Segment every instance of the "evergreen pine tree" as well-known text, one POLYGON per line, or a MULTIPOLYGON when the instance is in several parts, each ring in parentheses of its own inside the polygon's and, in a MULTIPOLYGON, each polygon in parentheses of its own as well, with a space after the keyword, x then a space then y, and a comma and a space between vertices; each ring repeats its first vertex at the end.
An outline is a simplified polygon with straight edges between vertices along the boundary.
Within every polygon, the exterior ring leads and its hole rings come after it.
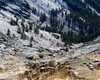
POLYGON ((33 36, 31 36, 30 41, 31 43, 33 40, 33 36))
POLYGON ((29 28, 27 24, 26 26, 26 30, 25 28, 26 32, 29 32, 29 28))
POLYGON ((7 34, 10 38, 10 30, 8 28, 7 33, 7 34))
POLYGON ((29 26, 29 27, 30 32, 33 28, 33 23, 32 22, 28 22, 29 26))

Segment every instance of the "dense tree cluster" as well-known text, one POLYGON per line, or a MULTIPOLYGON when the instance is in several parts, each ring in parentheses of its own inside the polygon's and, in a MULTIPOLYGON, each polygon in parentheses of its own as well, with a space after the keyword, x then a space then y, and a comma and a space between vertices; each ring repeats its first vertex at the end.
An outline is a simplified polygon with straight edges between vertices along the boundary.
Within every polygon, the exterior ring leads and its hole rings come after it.
POLYGON ((68 5, 71 9, 71 13, 69 14, 66 13, 68 12, 63 13, 63 9, 54 9, 56 10, 52 9, 50 12, 50 26, 46 25, 43 29, 43 27, 40 29, 50 32, 60 33, 62 37, 62 39, 65 43, 67 46, 67 44, 71 44, 72 42, 77 43, 82 42, 86 42, 92 40, 97 37, 100 36, 100 17, 87 6, 86 3, 84 3, 79 0, 64 0, 68 5), (65 17, 65 20, 61 21, 60 21, 58 17, 59 13, 62 13, 62 17, 65 17), (63 31, 63 30, 66 25, 68 27, 68 31, 64 32, 63 31))
POLYGON ((46 21, 46 17, 45 13, 41 13, 40 19, 40 23, 41 21, 42 23, 46 21))
MULTIPOLYGON (((100 36, 100 17, 94 12, 84 3, 83 3, 79 0, 64 0, 68 5, 71 9, 71 12, 74 14, 70 15, 70 16, 74 22, 78 22, 79 24, 78 28, 79 26, 79 35, 75 38, 74 39, 75 34, 73 37, 70 38, 73 38, 69 41, 76 42, 84 42, 92 40, 98 36, 100 36), (80 20, 79 16, 80 17, 84 19, 84 21, 80 20)), ((100 1, 96 0, 86 0, 89 1, 94 1, 94 3, 98 5, 97 2, 99 2, 100 4, 100 1)), ((67 21, 69 18, 68 16, 67 21)), ((69 22, 71 22, 70 20, 69 22)))

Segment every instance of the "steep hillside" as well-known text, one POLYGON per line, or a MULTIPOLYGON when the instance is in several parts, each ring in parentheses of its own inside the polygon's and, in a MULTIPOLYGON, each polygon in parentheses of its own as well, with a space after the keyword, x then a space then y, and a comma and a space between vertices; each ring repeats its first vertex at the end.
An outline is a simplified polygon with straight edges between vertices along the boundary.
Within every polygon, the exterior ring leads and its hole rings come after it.
POLYGON ((47 52, 49 51, 42 48, 26 48, 26 47, 19 49, 19 47, 17 51, 16 54, 14 49, 13 51, 13 47, 10 51, 8 48, 3 50, 4 54, 5 55, 1 54, 0 62, 1 60, 0 67, 0 80, 78 80, 99 80, 100 78, 100 44, 100 38, 98 38, 93 41, 85 44, 77 44, 71 47, 66 55, 69 54, 68 56, 61 56, 62 54, 59 54, 60 56, 57 56, 57 52, 55 53, 56 55, 52 55, 52 50, 48 50, 51 52, 47 52), (39 57, 34 54, 38 51, 40 53, 39 57), (49 53, 49 56, 46 54, 43 53, 49 53), (42 56, 44 55, 45 57, 42 56), (9 50, 9 54, 8 52, 9 50))
MULTIPOLYGON (((99 31, 100 19, 99 12, 88 3, 90 2, 78 0, 69 0, 71 1, 65 0, 44 0, 46 1, 38 0, 4 0, 0 0, 0 11, 1 17, 6 18, 7 18, 7 21, 10 22, 14 19, 15 20, 15 24, 11 24, 16 26, 20 23, 18 22, 23 19, 24 20, 33 22, 31 23, 33 24, 40 29, 50 32, 58 33, 61 34, 62 38, 63 41, 67 44, 69 44, 73 42, 76 43, 80 42, 84 42, 92 40, 97 37, 99 36, 100 30, 99 31), (68 36, 65 36, 66 35, 68 36)), ((4 21, 6 21, 5 19, 4 21)))
POLYGON ((99 80, 100 78, 100 26, 100 17, 98 0, 45 0, 0 0, 0 80, 99 80))

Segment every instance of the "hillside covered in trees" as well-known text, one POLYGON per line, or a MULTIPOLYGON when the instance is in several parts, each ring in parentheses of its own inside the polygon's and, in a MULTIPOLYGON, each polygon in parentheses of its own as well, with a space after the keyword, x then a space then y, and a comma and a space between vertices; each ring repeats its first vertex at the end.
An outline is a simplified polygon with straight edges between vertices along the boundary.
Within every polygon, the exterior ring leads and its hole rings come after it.
MULTIPOLYGON (((68 14, 66 15, 65 13, 65 19, 67 23, 68 21, 68 23, 67 27, 72 29, 67 32, 69 33, 63 32, 61 32, 63 40, 66 42, 71 42, 69 41, 77 43, 78 42, 85 42, 90 41, 97 37, 98 36, 100 36, 100 15, 97 15, 99 14, 100 8, 100 1, 98 0, 86 0, 83 2, 80 0, 63 0, 68 6, 71 12, 72 13, 68 15, 68 14), (73 30, 77 29, 78 27, 78 34, 76 34, 73 30), (96 11, 94 11, 88 6, 92 6, 96 11), (98 14, 96 13, 98 12, 98 14)), ((57 13, 53 11, 55 13, 53 13, 55 20, 53 21, 57 21, 55 17, 57 16, 55 16, 57 13)), ((65 26, 63 25, 65 24, 61 25, 61 28, 65 26)), ((51 24, 53 22, 52 20, 51 24)))

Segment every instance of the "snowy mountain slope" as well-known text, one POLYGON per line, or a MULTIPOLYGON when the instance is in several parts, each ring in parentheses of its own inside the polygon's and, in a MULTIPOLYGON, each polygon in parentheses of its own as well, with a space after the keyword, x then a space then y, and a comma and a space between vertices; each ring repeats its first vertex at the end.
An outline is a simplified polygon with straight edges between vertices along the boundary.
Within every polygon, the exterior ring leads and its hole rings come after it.
MULTIPOLYGON (((21 0, 14 1, 12 0, 13 1, 7 0, 3 1, 5 0, 0 0, 4 3, 2 4, 6 4, 8 6, 4 6, 6 10, 7 9, 9 11, 13 12, 11 13, 16 13, 17 11, 18 9, 18 11, 22 10, 24 11, 20 13, 19 11, 20 15, 21 13, 27 15, 25 16, 29 16, 29 14, 33 12, 32 11, 31 9, 27 9, 27 8, 31 7, 29 8, 33 8, 33 7, 40 12, 45 13, 49 14, 48 13, 49 11, 53 9, 57 9, 61 8, 61 5, 57 2, 52 1, 54 0, 44 0, 46 1, 42 0, 25 0, 27 1, 21 0), (25 7, 26 4, 28 6, 25 7), (25 10, 25 14, 24 12, 25 10), (24 5, 25 6, 23 6, 23 5, 24 5)), ((61 2, 60 1, 60 3, 61 3, 61 2)))
MULTIPOLYGON (((1 24, 0 23, 1 31, 2 32, 6 34, 8 29, 10 29, 11 33, 11 35, 16 34, 16 36, 17 36, 21 35, 16 32, 18 27, 22 27, 21 24, 23 19, 25 19, 25 26, 28 25, 28 21, 33 22, 34 24, 33 28, 34 27, 38 27, 36 26, 42 27, 40 26, 45 27, 46 25, 52 27, 56 27, 57 25, 58 30, 61 30, 65 32, 71 31, 76 35, 80 35, 78 34, 84 32, 84 35, 87 35, 89 32, 88 28, 86 28, 85 27, 87 27, 87 25, 85 23, 86 20, 83 19, 85 18, 79 17, 80 18, 77 20, 78 17, 73 15, 74 16, 70 17, 68 16, 72 16, 70 14, 70 9, 68 5, 62 0, 55 0, 57 1, 53 0, 0 0, 0 15, 1 23, 3 23, 4 20, 4 24, 1 24), (52 13, 51 9, 52 10, 56 13, 57 13, 57 21, 55 18, 55 24, 52 26, 51 22, 50 24, 50 17, 53 15, 50 15, 50 10, 52 13), (42 13, 45 13, 47 18, 46 19, 44 22, 41 22, 40 20, 42 13), (18 24, 16 25, 12 25, 8 24, 10 23, 13 18, 18 24), (82 20, 84 24, 85 25, 82 25, 79 22, 81 22, 82 20), (80 25, 83 26, 86 25, 86 26, 81 29, 80 26, 80 25), (72 19, 72 17, 75 17, 75 18, 72 19), (78 23, 77 21, 79 20, 79 21, 78 23), (1 26, 5 25, 4 26, 4 27, 1 26), (7 24, 7 28, 6 26, 7 24), (68 14, 70 15, 67 15, 68 14), (80 32, 81 31, 83 32, 80 32)), ((84 2, 84 1, 85 0, 81 1, 84 2)), ((55 16, 54 14, 53 16, 55 16)))
MULTIPOLYGON (((6 20, 8 19, 1 16, 0 17, 0 31, 4 33, 5 35, 8 29, 12 30, 11 31, 11 34, 15 33, 17 29, 17 26, 12 26, 9 24, 9 20, 6 20)), ((12 14, 8 14, 7 12, 7 16, 11 15, 12 14)), ((6 14, 6 13, 5 12, 5 14, 6 14)))
MULTIPOLYGON (((8 35, 7 34, 8 28, 10 31, 10 36, 11 42, 9 39, 9 42, 1 41, 2 38, 0 37, 1 38, 0 41, 0 50, 1 54, 3 52, 6 54, 4 55, 9 55, 11 52, 14 56, 14 52, 13 49, 17 49, 19 50, 17 54, 18 56, 19 54, 22 58, 24 54, 26 58, 28 56, 33 56, 35 57, 36 55, 37 59, 41 51, 41 54, 48 57, 50 53, 53 57, 53 54, 55 57, 55 54, 59 55, 59 53, 60 53, 63 48, 64 50, 64 44, 61 39, 61 36, 59 34, 51 33, 41 30, 39 30, 39 34, 36 34, 34 31, 35 28, 33 26, 33 30, 28 32, 25 32, 25 34, 27 38, 26 40, 25 38, 25 40, 21 38, 21 34, 20 34, 17 32, 18 28, 18 26, 17 25, 13 25, 13 26, 8 22, 10 22, 9 18, 5 17, 4 18, 1 14, 0 19, 0 32, 4 34, 4 35, 8 35), (32 47, 30 47, 30 40, 32 36, 33 38, 32 43, 32 47), (59 39, 55 38, 54 34, 55 35, 59 37, 59 39), (7 43, 8 44, 11 43, 8 47, 7 43), (13 35, 15 35, 14 38, 13 40, 13 35), (8 49, 5 49, 6 48, 8 49)), ((19 23, 20 28, 21 26, 20 22, 22 21, 20 18, 19 23)), ((27 24, 27 20, 26 23, 24 24, 27 24)), ((9 36, 5 36, 7 37, 9 36)))
POLYGON ((35 21, 39 20, 40 16, 41 13, 45 13, 47 17, 48 15, 49 17, 49 11, 53 9, 60 9, 62 5, 61 6, 62 0, 56 1, 55 3, 55 0, 44 0, 46 1, 42 0, 0 0, 0 5, 1 3, 0 8, 0 24, 1 22, 0 27, 0 31, 4 33, 5 34, 6 34, 8 29, 10 29, 11 33, 11 35, 14 34, 16 34, 16 37, 18 34, 18 36, 20 35, 16 32, 17 30, 18 25, 13 25, 9 24, 11 20, 12 19, 17 20, 17 18, 19 19, 18 22, 19 26, 23 17, 26 21, 25 25, 29 19, 33 22, 35 22, 35 26, 37 24, 39 24, 35 21), (37 10, 36 13, 35 15, 32 10, 33 8, 37 10))
MULTIPOLYGON (((1 5, 0 6, 0 33, 2 33, 11 39, 9 42, 0 41, 0 51, 1 53, 5 53, 5 55, 9 55, 11 53, 13 55, 20 55, 20 56, 25 58, 29 56, 36 56, 38 58, 40 54, 43 55, 45 56, 43 57, 50 57, 49 53, 50 54, 53 56, 60 56, 60 53, 65 53, 65 49, 64 44, 61 39, 61 36, 59 34, 55 33, 50 33, 46 31, 42 30, 39 29, 39 33, 38 34, 34 31, 37 26, 41 22, 37 22, 40 18, 41 13, 45 13, 49 18, 49 11, 53 9, 59 9, 61 8, 61 4, 52 0, 19 0, 0 0, 0 4, 3 4, 1 5), (31 26, 31 22, 33 23, 32 28, 32 30, 29 30, 27 33, 26 31, 22 32, 24 28, 27 28, 25 27, 29 28, 31 26), (14 52, 14 49, 18 49, 18 53, 14 52), (26 36, 26 39, 21 38, 23 35, 26 36), (34 13, 33 8, 33 6, 35 10, 36 8, 36 14, 34 13), (18 33, 18 31, 20 28, 20 33, 18 33), (31 37, 33 37, 32 41, 30 41, 31 39, 31 37), (10 43, 10 45, 6 44, 9 43, 10 43), (55 38, 58 37, 60 38, 55 38), (23 25, 24 27, 23 29, 23 25), (10 30, 10 34, 9 32, 10 30), (13 23, 15 24, 12 24, 13 23), (8 34, 10 35, 7 35, 8 34), (5 49, 6 48, 8 49, 5 49)), ((44 25, 46 24, 45 22, 44 25)))
MULTIPOLYGON (((68 21, 65 21, 66 15, 65 17, 66 13, 66 10, 69 15, 70 13, 70 9, 66 3, 61 0, 56 0, 58 1, 52 0, 0 0, 0 5, 1 3, 0 8, 0 32, 4 33, 5 35, 7 34, 7 30, 9 29, 11 33, 10 32, 11 37, 14 35, 19 38, 18 39, 22 36, 17 31, 19 27, 22 28, 22 23, 23 19, 25 20, 24 25, 24 26, 28 26, 29 27, 28 21, 29 22, 33 22, 34 23, 33 28, 33 30, 35 29, 34 28, 38 26, 40 27, 41 25, 42 24, 43 28, 46 24, 50 25, 50 21, 49 19, 50 15, 50 11, 53 9, 56 10, 57 8, 59 12, 60 8, 62 10, 59 14, 58 12, 57 18, 59 22, 60 20, 59 26, 65 27, 64 28, 65 31, 71 30, 76 34, 78 35, 79 29, 77 25, 79 25, 79 23, 77 22, 72 22, 72 19, 71 22, 72 28, 69 28, 68 23, 68 21), (41 13, 45 13, 47 17, 48 17, 46 22, 42 23, 39 21, 40 19, 41 13), (17 21, 17 25, 11 25, 10 23, 12 19, 16 21, 17 21), (63 18, 62 16, 63 14, 63 18), (74 28, 73 26, 74 24, 74 28)), ((31 32, 25 32, 25 33, 28 38, 28 39, 31 38, 32 34, 33 36, 34 34, 34 30, 33 33, 31 32)), ((42 45, 40 46, 45 46, 45 45, 41 43, 42 39, 40 42, 38 41, 36 42, 39 42, 39 45, 37 46, 42 45)), ((46 42, 51 44, 52 44, 51 41, 46 42)), ((26 42, 23 42, 29 44, 29 40, 27 43, 27 39, 26 42)), ((43 40, 44 43, 47 40, 43 40)), ((48 48, 49 47, 51 46, 48 44, 48 48)), ((41 29, 40 32, 42 31, 41 29)), ((40 36, 38 39, 39 40, 40 36)), ((48 35, 50 35, 49 33, 48 35)), ((54 41, 53 43, 55 43, 54 41)), ((44 32, 45 34, 45 31, 44 32)), ((45 47, 46 48, 47 46, 45 47)))
MULTIPOLYGON (((0 8, 0 16, 6 18, 7 18, 7 22, 11 22, 9 21, 13 18, 14 19, 19 18, 17 19, 22 18, 23 18, 27 20, 32 20, 30 21, 35 22, 35 25, 42 23, 37 21, 41 20, 40 19, 41 14, 44 13, 45 13, 45 14, 47 18, 47 20, 45 24, 44 22, 43 26, 46 25, 47 22, 48 26, 50 23, 50 19, 49 21, 50 16, 50 12, 52 9, 56 9, 54 10, 58 9, 58 10, 63 8, 61 7, 65 7, 65 11, 68 11, 69 14, 71 12, 69 11, 67 5, 61 0, 57 0, 55 3, 55 0, 0 0, 0 5, 1 3, 0 8)), ((60 20, 60 18, 63 22, 63 19, 61 19, 61 15, 60 14, 58 19, 60 20)), ((6 20, 5 21, 6 23, 6 20)), ((2 32, 2 29, 1 30, 2 32)))

